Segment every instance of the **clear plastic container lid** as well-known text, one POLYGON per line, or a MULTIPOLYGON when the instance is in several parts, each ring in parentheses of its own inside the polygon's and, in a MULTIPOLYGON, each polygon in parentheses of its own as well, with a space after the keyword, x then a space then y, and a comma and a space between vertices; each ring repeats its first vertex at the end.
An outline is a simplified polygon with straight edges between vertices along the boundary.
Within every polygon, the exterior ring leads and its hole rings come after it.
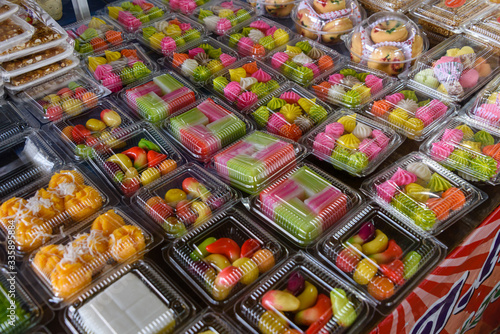
POLYGON ((254 333, 266 334, 271 333, 299 332, 312 333, 330 333, 337 334, 346 332, 353 333, 359 332, 373 316, 373 310, 371 305, 357 290, 330 271, 309 255, 303 252, 299 252, 291 257, 266 278, 267 279, 239 301, 235 306, 236 317, 246 327, 254 333))
POLYGON ((295 244, 302 248, 306 247, 314 243, 317 239, 350 211, 361 203, 361 197, 357 192, 321 170, 309 164, 300 163, 288 173, 278 179, 252 199, 251 210, 266 220, 271 227, 278 230, 280 234, 295 244))
POLYGON ((114 93, 118 92, 125 87, 142 79, 150 77, 151 74, 157 70, 157 64, 147 56, 144 50, 138 44, 132 43, 113 48, 89 57, 85 60, 85 65, 87 72, 105 87, 114 93))
POLYGON ((478 189, 421 153, 414 152, 398 160, 388 168, 364 182, 360 188, 363 193, 372 198, 384 208, 391 212, 404 223, 427 232, 432 235, 437 235, 475 208, 488 198, 487 194, 478 189))
POLYGON ((276 70, 283 74, 289 79, 304 87, 308 87, 314 79, 322 78, 341 65, 344 61, 344 57, 335 51, 318 43, 312 41, 304 40, 304 38, 298 38, 275 50, 267 56, 267 60, 271 60, 271 66, 276 70))
POLYGON ((230 334, 238 332, 233 326, 230 321, 226 318, 224 314, 214 312, 209 309, 208 310, 196 318, 189 324, 183 328, 185 334, 230 334))
POLYGON ((300 0, 282 0, 277 2, 269 0, 251 0, 247 2, 256 9, 255 10, 258 16, 264 16, 269 17, 275 19, 286 19, 290 18, 292 10, 302 1, 300 0))
POLYGON ((497 48, 500 48, 500 9, 496 8, 483 17, 479 17, 467 23, 464 27, 464 31, 477 39, 484 41, 492 45, 497 48))
POLYGON ((187 152, 190 157, 199 162, 208 163, 213 155, 221 149, 231 144, 253 130, 253 124, 226 104, 221 100, 215 97, 208 97, 197 100, 194 104, 168 117, 166 121, 163 123, 163 127, 174 141, 187 152))
POLYGON ((388 0, 390 1, 382 0, 359 0, 365 9, 371 12, 388 11, 392 12, 396 12, 407 13, 411 11, 420 4, 418 1, 408 0, 388 0))
POLYGON ((19 10, 19 6, 11 2, 2 0, 1 2, 0 0, 0 20, 3 20, 10 17, 10 16, 14 14, 19 10))
POLYGON ((212 158, 210 166, 221 178, 232 186, 241 190, 247 194, 255 195, 280 175, 292 168, 305 156, 306 151, 303 146, 287 139, 264 132, 258 131, 254 131, 237 142, 226 148, 212 158))
POLYGON ((497 129, 500 129, 500 75, 498 75, 493 79, 477 94, 475 99, 470 100, 463 109, 466 115, 475 121, 488 125, 497 129))
POLYGON ((197 86, 206 85, 211 76, 230 66, 239 59, 239 54, 227 46, 210 37, 196 40, 184 46, 169 56, 159 60, 160 65, 173 67, 176 71, 188 79, 197 86))
POLYGON ((171 11, 175 12, 179 12, 187 16, 192 16, 197 7, 201 6, 211 1, 212 0, 161 0, 161 2, 167 6, 171 11))
POLYGON ((232 305, 239 298, 247 294, 248 288, 263 277, 278 264, 288 257, 288 249, 258 226, 251 218, 241 211, 236 209, 229 209, 219 214, 199 228, 194 230, 175 242, 164 254, 164 258, 172 264, 203 299, 212 305, 222 308, 232 305))
POLYGON ((202 225, 211 218, 234 204, 239 196, 237 192, 192 162, 180 167, 167 178, 165 178, 151 186, 143 188, 131 199, 134 206, 139 207, 149 218, 162 227, 168 239, 180 238, 188 232, 202 225))
POLYGON ((263 62, 254 60, 253 58, 245 57, 222 70, 210 78, 207 84, 209 88, 223 99, 231 103, 235 109, 244 113, 254 105, 261 99, 281 87, 287 81, 285 77, 263 62))
POLYGON ((321 258, 325 261, 350 282, 378 304, 376 309, 384 314, 388 314, 394 305, 400 302, 405 295, 414 288, 427 273, 445 257, 446 253, 443 245, 437 244, 433 238, 429 238, 400 223, 396 217, 375 203, 369 203, 361 208, 342 226, 338 228, 318 245, 318 252, 321 258))
POLYGON ((319 99, 331 104, 345 107, 351 109, 358 109, 383 96, 388 94, 399 82, 397 79, 393 78, 381 71, 372 69, 362 65, 351 62, 347 62, 327 77, 314 80, 309 90, 313 92, 319 99))
POLYGON ((268 53, 276 48, 286 44, 296 36, 290 29, 274 21, 261 17, 255 17, 250 20, 246 20, 227 31, 225 35, 218 38, 223 43, 236 50, 241 57, 251 56, 256 59, 262 60, 268 53))
POLYGON ((195 10, 193 16, 197 19, 199 23, 203 24, 209 33, 213 33, 220 36, 226 34, 231 28, 243 23, 256 16, 255 10, 246 3, 239 1, 212 0, 195 10))
POLYGON ((172 72, 166 71, 155 73, 153 78, 139 81, 134 85, 126 88, 119 93, 119 100, 123 101, 131 109, 140 117, 151 123, 158 124, 170 115, 196 102, 201 96, 196 88, 185 79, 172 72))
POLYGON ((404 139, 392 129, 370 119, 346 110, 341 110, 330 116, 321 126, 316 128, 304 137, 301 142, 320 160, 329 162, 336 169, 348 172, 352 176, 362 177, 371 173, 403 143, 404 139))
POLYGON ((39 124, 33 119, 24 113, 20 113, 22 112, 13 104, 8 102, 0 102, 0 113, 2 116, 2 122, 0 122, 0 142, 7 140, 20 133, 30 128, 38 128, 39 124))
POLYGON ((169 12, 165 6, 152 1, 139 0, 127 1, 118 0, 107 4, 100 14, 107 15, 113 20, 123 27, 127 32, 135 32, 145 24, 155 21, 163 17, 167 13, 169 12))
POLYGON ((30 40, 33 35, 35 30, 34 27, 24 20, 17 16, 14 15, 1 21, 0 22, 0 33, 1 31, 0 40, 0 52, 6 51, 15 46, 26 42, 30 40))
POLYGON ((446 101, 442 101, 432 90, 425 89, 412 83, 405 82, 399 85, 384 97, 374 101, 365 107, 363 111, 379 122, 416 141, 421 141, 428 136, 447 119, 456 113, 457 105, 446 101))
POLYGON ((295 83, 287 83, 282 87, 261 100, 253 107, 245 113, 257 123, 259 129, 262 129, 270 133, 284 137, 294 141, 297 141, 309 132, 312 128, 326 120, 326 119, 332 112, 331 108, 323 102, 318 100, 315 96, 295 83))
POLYGON ((112 146, 100 147, 94 145, 95 157, 91 161, 108 180, 127 199, 140 189, 141 187, 151 183, 165 175, 173 171, 178 167, 185 163, 185 159, 165 139, 153 126, 147 123, 141 122, 127 128, 119 134, 118 143, 112 146))
POLYGON ((105 334, 133 332, 138 333, 171 333, 187 322, 194 312, 195 307, 189 300, 180 294, 176 288, 169 283, 170 279, 163 275, 157 266, 146 260, 141 260, 125 265, 95 284, 64 311, 64 322, 70 328, 72 333, 85 334, 96 333, 105 334))
POLYGON ((408 75, 409 80, 416 85, 424 89, 431 90, 439 95, 443 99, 458 102, 463 101, 476 92, 498 72, 499 60, 492 47, 479 41, 467 37, 462 35, 458 35, 447 39, 424 54, 415 64, 408 75))

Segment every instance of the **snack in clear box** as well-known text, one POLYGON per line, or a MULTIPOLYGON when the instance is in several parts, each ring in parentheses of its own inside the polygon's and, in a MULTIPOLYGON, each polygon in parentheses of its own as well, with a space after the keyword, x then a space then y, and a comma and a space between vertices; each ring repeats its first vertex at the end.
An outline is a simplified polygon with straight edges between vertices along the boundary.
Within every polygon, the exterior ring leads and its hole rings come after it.
POLYGON ((497 49, 500 48, 500 9, 495 9, 483 17, 479 17, 467 23, 464 28, 466 34, 473 36, 474 38, 482 41, 486 41, 497 49))
POLYGON ((65 48, 60 46, 52 48, 27 56, 26 56, 2 63, 0 65, 6 72, 10 72, 18 70, 38 63, 56 56, 65 52, 65 48))
POLYGON ((259 128, 276 135, 297 141, 315 126, 323 122, 331 112, 331 108, 315 97, 309 92, 295 84, 288 84, 263 99, 256 105, 246 112, 257 124, 259 128))
POLYGON ((420 3, 410 0, 387 0, 389 1, 383 0, 359 0, 359 1, 367 11, 373 12, 373 13, 381 11, 387 11, 396 12, 407 13, 413 10, 420 3))
POLYGON ((500 126, 500 100, 499 96, 500 90, 500 74, 493 79, 477 94, 476 98, 467 104, 464 108, 466 115, 477 122, 483 123, 498 129, 500 126))
POLYGON ((256 9, 257 15, 261 15, 273 18, 279 19, 283 19, 290 18, 292 10, 299 4, 301 0, 280 0, 276 1, 272 0, 250 0, 249 4, 256 9))
POLYGON ((195 11, 198 7, 202 6, 210 1, 211 0, 162 0, 163 3, 166 3, 169 9, 175 12, 179 12, 187 16, 192 16, 195 11))
POLYGON ((166 8, 155 3, 144 1, 146 0, 134 0, 132 1, 118 1, 107 4, 107 5, 104 11, 110 18, 116 21, 128 32, 135 32, 143 25, 156 20, 162 17, 166 14, 166 8))
POLYGON ((248 20, 255 16, 255 11, 245 3, 236 0, 234 1, 213 0, 205 6, 196 9, 193 15, 198 21, 206 27, 207 31, 215 34, 221 36, 227 33, 231 28, 248 20))
POLYGON ((9 50, 0 53, 2 56, 6 55, 10 53, 14 54, 23 50, 35 47, 55 41, 59 40, 63 37, 62 34, 51 27, 41 22, 37 22, 33 24, 34 32, 31 38, 27 42, 12 46, 9 50))
POLYGON ((4 50, 10 46, 23 43, 25 40, 29 40, 33 33, 34 28, 28 29, 26 27, 31 27, 30 25, 22 24, 24 22, 19 17, 15 16, 12 18, 8 18, 4 20, 0 21, 0 42, 9 46, 2 45, 2 49, 4 50))
POLYGON ((220 313, 216 313, 212 311, 207 311, 193 320, 190 324, 185 327, 184 330, 186 334, 230 334, 236 332, 236 330, 230 322, 224 315, 220 313))
POLYGON ((0 143, 30 128, 38 128, 38 124, 32 122, 32 119, 20 111, 14 104, 7 102, 2 102, 0 105, 0 113, 2 116, 2 122, 0 122, 0 143))
POLYGON ((0 4, 0 20, 2 20, 9 17, 14 14, 19 10, 19 6, 13 3, 6 1, 1 1, 0 4))
POLYGON ((353 176, 365 176, 369 174, 387 158, 404 140, 393 130, 360 115, 352 113, 348 111, 341 110, 330 117, 319 127, 306 136, 302 141, 312 152, 319 160, 330 162, 335 169, 346 171, 353 176))

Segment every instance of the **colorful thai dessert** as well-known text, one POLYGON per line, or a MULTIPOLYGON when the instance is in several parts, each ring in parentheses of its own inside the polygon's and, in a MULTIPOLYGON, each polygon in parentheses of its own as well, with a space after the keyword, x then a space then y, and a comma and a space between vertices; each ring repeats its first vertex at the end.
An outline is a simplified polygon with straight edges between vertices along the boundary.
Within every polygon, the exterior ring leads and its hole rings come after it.
POLYGON ((170 9, 171 10, 175 12, 180 12, 185 15, 190 16, 192 16, 197 7, 201 6, 209 2, 211 0, 162 0, 163 2, 167 4, 170 9))
POLYGON ((22 302, 16 295, 9 291, 9 286, 7 282, 3 283, 3 279, 0 285, 0 328, 3 334, 14 334, 19 331, 28 331, 31 326, 32 316, 30 312, 22 302), (14 322, 10 319, 15 319, 14 322))
POLYGON ((252 18, 254 12, 250 10, 239 1, 224 1, 222 2, 217 2, 210 6, 198 9, 194 14, 198 21, 205 26, 208 32, 221 36, 226 34, 231 28, 252 18))
POLYGON ((110 48, 120 46, 123 42, 123 33, 115 27, 99 17, 93 17, 89 20, 86 20, 84 24, 72 25, 70 29, 66 29, 66 31, 70 37, 74 39, 75 43, 74 50, 82 55, 95 52, 100 52, 110 48))
POLYGON ((294 7, 301 0, 249 0, 249 4, 256 9, 257 15, 261 15, 274 18, 281 19, 289 18, 294 7))
POLYGON ((131 1, 125 1, 112 3, 113 6, 109 5, 106 7, 106 11, 110 18, 115 20, 129 32, 135 32, 143 25, 160 18, 165 14, 164 9, 144 0, 135 0, 131 1))
POLYGON ((499 80, 500 76, 497 76, 478 94, 472 107, 468 109, 466 109, 466 113, 472 118, 476 120, 498 129, 500 126, 500 85, 499 80))

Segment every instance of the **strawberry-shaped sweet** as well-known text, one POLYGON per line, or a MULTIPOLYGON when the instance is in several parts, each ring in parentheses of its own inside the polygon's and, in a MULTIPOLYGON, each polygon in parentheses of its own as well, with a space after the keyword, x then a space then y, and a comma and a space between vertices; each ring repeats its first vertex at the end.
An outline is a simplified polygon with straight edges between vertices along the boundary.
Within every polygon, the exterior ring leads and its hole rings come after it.
POLYGON ((145 150, 139 147, 135 146, 123 152, 126 156, 133 160, 133 164, 135 168, 139 170, 147 166, 148 165, 147 154, 145 150))
POLYGON ((167 155, 156 152, 156 151, 151 150, 147 152, 147 157, 148 167, 151 168, 152 168, 158 165, 162 162, 167 159, 167 155))
POLYGON ((341 270, 347 273, 351 272, 355 269, 361 258, 362 250, 361 246, 358 244, 352 244, 348 246, 350 247, 345 248, 337 255, 336 262, 336 266, 341 270))

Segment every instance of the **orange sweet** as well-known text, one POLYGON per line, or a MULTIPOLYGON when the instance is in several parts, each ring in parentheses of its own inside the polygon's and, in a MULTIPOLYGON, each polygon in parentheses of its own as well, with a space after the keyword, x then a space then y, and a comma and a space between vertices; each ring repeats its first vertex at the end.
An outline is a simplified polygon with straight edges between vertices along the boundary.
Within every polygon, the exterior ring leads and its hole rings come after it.
POLYGON ((105 213, 98 216, 94 221, 92 225, 91 230, 100 231, 104 236, 108 237, 113 231, 122 226, 126 224, 122 217, 114 212, 114 210, 110 210, 105 213))
POLYGON ((52 191, 56 190, 61 184, 68 184, 83 185, 84 179, 82 175, 78 171, 74 170, 62 170, 58 173, 55 173, 51 178, 47 190, 52 191))
POLYGON ((159 196, 155 196, 146 201, 146 205, 149 209, 150 208, 157 204, 162 203, 164 204, 165 203, 164 199, 159 196))
POLYGON ((500 143, 497 143, 497 144, 485 146, 482 150, 483 153, 493 158, 498 161, 500 161, 500 143))
POLYGON ((171 20, 170 19, 169 24, 174 24, 180 26, 181 24, 181 23, 178 19, 178 18, 173 19, 175 20, 171 20))
POLYGON ((76 238, 67 245, 67 252, 71 254, 76 254, 74 261, 80 262, 84 264, 89 263, 98 259, 102 258, 107 250, 108 246, 108 239, 99 232, 95 230, 90 234, 86 233, 78 235, 76 238))
POLYGON ((321 83, 312 87, 319 98, 324 99, 328 96, 328 91, 331 87, 332 86, 329 82, 325 81, 321 83))
POLYGON ((133 49, 125 49, 121 50, 121 55, 127 58, 133 58, 137 59, 138 58, 137 54, 137 50, 133 49))
POLYGON ((377 276, 370 281, 367 286, 368 292, 371 295, 376 299, 380 301, 390 298, 394 293, 394 285, 392 281, 385 277, 377 276))
POLYGON ((325 71, 329 70, 334 67, 334 63, 331 57, 327 55, 323 55, 317 60, 317 64, 321 71, 325 71))
POLYGON ((140 252, 145 248, 145 240, 144 236, 142 232, 138 227, 130 225, 125 225, 113 231, 109 240, 109 246, 111 253, 112 257, 118 262, 123 262, 140 252))
POLYGON ((16 243, 19 249, 26 252, 31 251, 38 248, 47 242, 52 233, 52 229, 50 225, 43 222, 40 218, 28 216, 20 220, 16 224, 15 237, 16 243))
POLYGON ((373 114, 378 117, 382 117, 383 116, 391 109, 391 105, 388 101, 384 100, 379 100, 374 102, 371 110, 372 114, 373 114))
POLYGON ((103 199, 98 191, 94 188, 90 186, 84 186, 81 190, 77 191, 71 199, 65 200, 64 205, 66 210, 73 220, 79 221, 89 216, 94 213, 102 207, 103 203, 103 199))
POLYGON ((91 38, 90 43, 94 51, 98 51, 97 50, 101 51, 105 49, 107 49, 107 45, 105 41, 101 38, 100 37, 96 37, 92 39, 91 38))
POLYGON ((189 57, 187 54, 181 53, 174 53, 173 56, 172 65, 175 67, 179 67, 183 64, 185 60, 189 59, 189 57))
POLYGON ((119 46, 123 42, 122 33, 118 31, 110 30, 105 32, 105 36, 107 41, 114 46, 119 46))
POLYGON ((159 165, 157 167, 161 173, 161 175, 164 175, 176 169, 177 168, 177 164, 175 160, 171 159, 166 159, 168 160, 165 160, 159 165))
POLYGON ((436 216, 436 218, 442 221, 446 219, 448 217, 450 209, 450 204, 446 201, 440 198, 430 198, 426 203, 427 207, 433 211, 436 216))
POLYGON ((275 263, 274 255, 273 254, 270 250, 266 249, 261 249, 256 252, 251 258, 257 265, 260 273, 264 273, 268 271, 274 267, 275 263))
POLYGON ((64 253, 64 249, 61 245, 48 245, 41 248, 37 252, 33 260, 32 264, 43 274, 49 278, 51 272, 55 269, 56 265, 60 262, 63 257, 64 253))
POLYGON ((466 199, 464 193, 459 189, 455 187, 451 187, 444 192, 442 194, 442 198, 448 203, 449 203, 451 211, 452 210, 459 210, 465 205, 466 201, 466 199))
POLYGON ((37 207, 38 211, 33 210, 32 212, 34 216, 39 217, 43 219, 49 220, 53 218, 60 213, 65 210, 64 199, 61 197, 57 196, 54 192, 50 192, 42 188, 34 195, 40 200, 47 200, 51 205, 40 205, 37 207))
POLYGON ((265 54, 265 49, 262 45, 258 44, 256 44, 252 46, 251 51, 251 55, 256 56, 264 56, 265 54))
POLYGON ((253 62, 245 64, 241 67, 250 75, 251 75, 258 71, 258 67, 256 62, 253 62))
POLYGON ((478 72, 480 77, 485 77, 491 74, 492 70, 490 65, 487 60, 486 60, 482 57, 478 57, 475 62, 474 67, 478 72))
POLYGON ((142 10, 146 12, 153 8, 154 6, 153 4, 145 1, 143 2, 142 2, 140 6, 142 10))
POLYGON ((62 298, 66 298, 72 295, 76 292, 84 288, 90 284, 92 280, 92 273, 82 263, 76 262, 73 263, 69 262, 65 263, 59 262, 51 274, 50 279, 53 291, 56 296, 62 298))
POLYGON ((302 135, 302 132, 300 128, 295 124, 284 124, 279 130, 279 135, 283 137, 288 138, 295 141, 298 141, 302 135))
POLYGON ((81 97, 82 102, 84 102, 85 106, 88 108, 92 108, 96 106, 98 101, 97 96, 92 92, 85 92, 81 97))

